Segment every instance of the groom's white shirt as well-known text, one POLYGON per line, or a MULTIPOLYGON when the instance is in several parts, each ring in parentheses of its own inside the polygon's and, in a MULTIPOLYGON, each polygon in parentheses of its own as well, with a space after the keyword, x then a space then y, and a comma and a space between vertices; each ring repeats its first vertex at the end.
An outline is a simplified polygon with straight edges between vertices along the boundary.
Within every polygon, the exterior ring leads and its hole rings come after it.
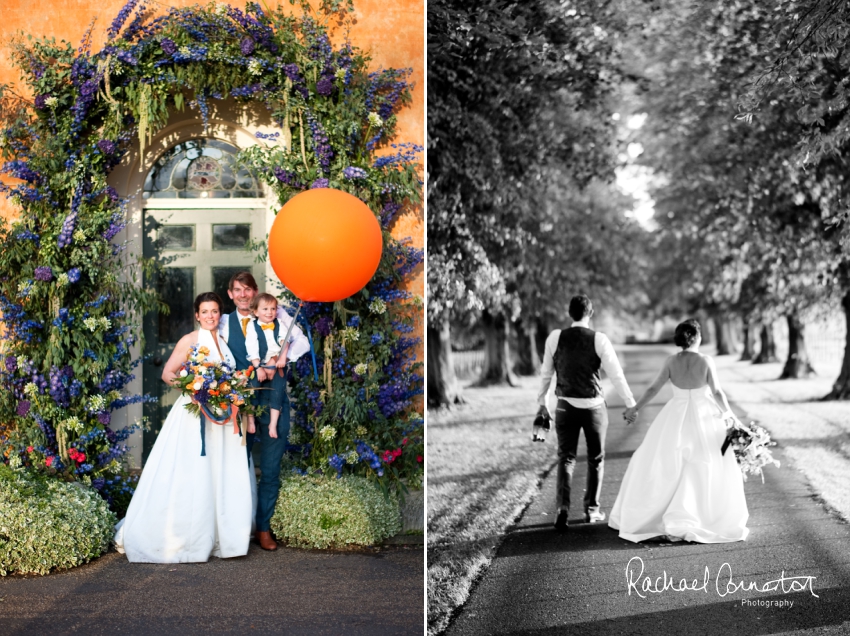
MULTIPOLYGON (((293 328, 289 338, 290 346, 287 355, 288 360, 295 361, 310 350, 309 340, 297 324, 293 328)), ((259 358, 259 347, 255 329, 251 328, 256 317, 252 314, 243 315, 237 308, 237 312, 240 317, 251 318, 246 328, 246 343, 247 357, 249 361, 259 358)), ((230 314, 224 314, 221 318, 219 324, 219 333, 226 343, 230 332, 228 328, 230 314)), ((283 307, 278 306, 277 317, 284 329, 288 329, 289 325, 292 321, 292 317, 287 313, 283 307)), ((281 338, 286 334, 282 332, 281 338)))
MULTIPOLYGON (((595 351, 601 360, 601 367, 613 384, 616 391, 624 401, 627 407, 633 407, 636 402, 626 380, 621 366, 611 343, 607 336, 596 330, 594 340, 595 351)), ((538 395, 538 401, 540 405, 546 406, 546 397, 553 375, 555 375, 554 356, 562 330, 556 329, 551 332, 546 341, 541 371, 541 380, 538 395)), ((595 408, 605 403, 604 396, 593 398, 575 398, 567 396, 562 396, 568 403, 577 408, 587 409, 595 408)), ((575 321, 572 326, 589 328, 589 320, 575 321)))

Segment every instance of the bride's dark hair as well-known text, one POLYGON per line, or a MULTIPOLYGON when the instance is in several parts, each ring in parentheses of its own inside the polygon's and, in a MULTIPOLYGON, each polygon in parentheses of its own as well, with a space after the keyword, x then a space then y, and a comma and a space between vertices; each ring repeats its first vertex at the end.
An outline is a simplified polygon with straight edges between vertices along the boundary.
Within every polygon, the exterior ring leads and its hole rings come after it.
POLYGON ((700 326, 697 320, 693 319, 689 319, 681 323, 676 327, 674 337, 674 343, 681 348, 686 349, 693 345, 696 340, 701 334, 700 326))
POLYGON ((194 302, 194 312, 197 314, 200 310, 200 305, 205 302, 213 302, 217 303, 220 313, 222 310, 223 302, 219 295, 214 292, 204 292, 197 296, 194 302))

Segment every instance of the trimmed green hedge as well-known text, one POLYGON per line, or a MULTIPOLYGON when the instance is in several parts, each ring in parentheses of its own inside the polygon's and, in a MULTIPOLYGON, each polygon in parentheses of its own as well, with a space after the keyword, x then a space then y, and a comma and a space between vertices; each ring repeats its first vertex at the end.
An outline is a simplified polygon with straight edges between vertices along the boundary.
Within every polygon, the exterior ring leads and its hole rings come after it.
POLYGON ((107 504, 94 490, 79 483, 69 483, 47 478, 24 470, 14 470, 0 463, 0 576, 11 572, 45 574, 54 568, 68 568, 82 564, 106 552, 113 536, 116 517, 109 509, 107 504))
POLYGON ((388 499, 374 484, 364 477, 348 475, 338 479, 293 475, 284 478, 274 514, 271 520, 271 527, 278 539, 291 546, 305 548, 338 548, 354 545, 368 546, 377 544, 402 530, 398 497, 392 492, 388 499))

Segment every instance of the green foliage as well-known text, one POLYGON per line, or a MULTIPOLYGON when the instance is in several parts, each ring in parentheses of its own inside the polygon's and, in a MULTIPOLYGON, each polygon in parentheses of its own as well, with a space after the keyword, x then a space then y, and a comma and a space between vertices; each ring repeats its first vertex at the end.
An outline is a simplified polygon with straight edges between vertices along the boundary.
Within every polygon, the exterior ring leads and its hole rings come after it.
POLYGON ((377 544, 401 530, 400 512, 397 495, 393 494, 386 496, 368 479, 351 475, 336 479, 327 479, 292 475, 283 480, 277 505, 271 521, 271 527, 277 538, 295 547, 324 549, 329 548, 342 548, 353 545, 368 546, 377 544))
POLYGON ((82 564, 104 553, 108 548, 113 535, 116 518, 96 491, 80 484, 62 482, 25 470, 14 470, 0 463, 0 574, 19 573, 47 574, 52 568, 67 568, 82 564))
MULTIPOLYGON (((9 339, 0 395, 0 421, 8 438, 3 461, 35 467, 50 474, 91 483, 111 501, 124 500, 128 486, 119 461, 128 431, 110 431, 111 410, 149 398, 122 393, 136 364, 129 351, 140 339, 141 315, 159 308, 154 293, 141 287, 141 271, 153 266, 128 260, 111 240, 126 225, 122 200, 107 184, 108 174, 137 139, 140 154, 175 109, 195 108, 207 126, 211 100, 229 99, 266 105, 279 132, 264 137, 267 146, 247 149, 241 159, 277 192, 281 205, 297 192, 314 187, 337 187, 363 199, 377 215, 384 231, 384 254, 376 276, 365 290, 334 310, 331 305, 304 308, 307 321, 329 318, 325 328, 315 331, 320 367, 327 349, 327 373, 311 381, 310 360, 297 369, 299 419, 307 436, 333 419, 353 430, 366 429, 356 443, 396 449, 406 434, 421 444, 421 419, 412 427, 407 413, 421 381, 411 353, 418 341, 407 336, 421 308, 408 302, 412 295, 399 289, 422 261, 422 252, 394 239, 389 231, 401 208, 421 202, 417 145, 394 143, 397 110, 410 102, 409 69, 368 72, 369 57, 348 42, 335 50, 328 34, 334 21, 347 28, 354 12, 351 1, 324 0, 317 12, 305 1, 298 16, 281 7, 269 12, 250 2, 243 11, 220 3, 169 10, 159 17, 131 0, 112 23, 104 49, 92 53, 90 32, 80 47, 45 39, 16 42, 12 56, 36 99, 30 104, 5 88, 0 96, 2 171, 21 180, 16 186, 0 186, 23 210, 17 221, 0 234, 6 247, 0 255, 0 300, 9 339), (365 340, 356 345, 356 331, 345 322, 359 315, 365 340), (368 371, 355 376, 350 370, 363 364, 368 371), (368 309, 380 299, 384 313, 368 309)), ((389 482, 402 476, 397 469, 385 472, 379 463, 356 468, 389 482)), ((308 441, 304 446, 309 468, 328 472, 328 456, 310 455, 308 441)), ((417 479, 422 467, 414 458, 408 478, 417 479)))

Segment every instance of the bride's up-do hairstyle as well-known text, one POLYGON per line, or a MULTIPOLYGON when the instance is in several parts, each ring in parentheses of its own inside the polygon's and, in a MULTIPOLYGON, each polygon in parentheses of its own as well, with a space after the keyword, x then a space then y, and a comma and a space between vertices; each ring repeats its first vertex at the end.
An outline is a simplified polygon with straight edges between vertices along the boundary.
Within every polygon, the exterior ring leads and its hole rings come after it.
POLYGON ((693 345, 697 338, 701 336, 701 330, 698 321, 694 319, 690 319, 681 323, 676 327, 674 337, 674 343, 681 348, 686 349, 693 345))
POLYGON ((223 306, 222 300, 219 295, 214 292, 205 292, 198 295, 195 300, 193 305, 195 314, 199 313, 201 304, 205 302, 213 302, 217 303, 220 313, 223 306))

